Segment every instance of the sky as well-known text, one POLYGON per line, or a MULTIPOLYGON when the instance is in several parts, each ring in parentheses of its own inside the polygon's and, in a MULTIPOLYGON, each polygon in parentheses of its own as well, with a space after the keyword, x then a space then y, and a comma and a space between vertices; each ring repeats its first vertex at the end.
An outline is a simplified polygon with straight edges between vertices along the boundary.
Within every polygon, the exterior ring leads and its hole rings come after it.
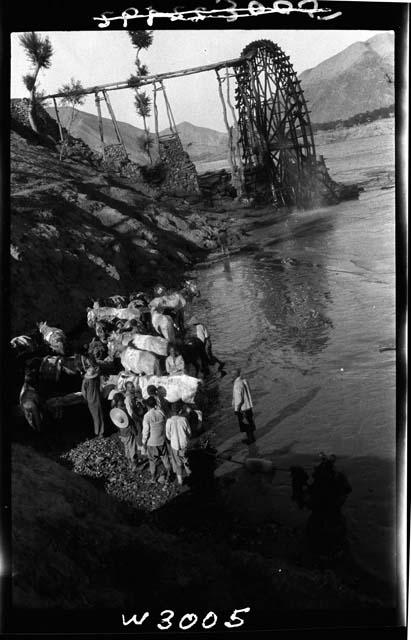
MULTIPOLYGON (((150 74, 178 70, 239 57, 243 48, 253 40, 266 39, 274 41, 285 51, 298 74, 307 69, 311 68, 355 42, 364 41, 383 31, 345 30, 218 30, 155 30, 153 45, 141 54, 141 61, 147 64, 150 74)), ((42 36, 49 35, 54 51, 51 68, 39 73, 40 85, 46 94, 54 93, 72 78, 81 82, 84 87, 126 80, 134 70, 135 50, 132 46, 126 31, 61 31, 57 32, 40 32, 42 36)), ((208 127, 220 131, 225 131, 215 72, 211 71, 182 78, 170 79, 164 83, 176 123, 188 121, 198 126, 208 127)), ((18 40, 18 34, 14 32, 11 36, 11 98, 22 97, 28 94, 21 80, 23 74, 28 73, 30 65, 18 40)), ((142 128, 141 118, 136 115, 133 103, 133 90, 126 89, 110 92, 110 98, 117 119, 142 128)), ((168 126, 164 104, 159 96, 158 103, 160 129, 168 126)), ((94 99, 93 95, 87 97, 81 110, 96 114, 94 99)), ((149 127, 153 130, 154 125, 150 117, 149 127)), ((103 106, 103 117, 109 115, 103 106)))

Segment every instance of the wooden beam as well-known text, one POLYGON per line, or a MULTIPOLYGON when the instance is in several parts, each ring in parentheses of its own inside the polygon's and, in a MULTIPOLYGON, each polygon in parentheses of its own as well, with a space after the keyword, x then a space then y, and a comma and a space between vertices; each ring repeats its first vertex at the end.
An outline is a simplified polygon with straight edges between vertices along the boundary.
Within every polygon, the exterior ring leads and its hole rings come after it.
MULTIPOLYGON (((95 93, 103 90, 110 91, 131 88, 135 88, 167 79, 172 78, 182 77, 225 67, 232 67, 241 63, 243 59, 240 58, 233 59, 211 64, 161 74, 149 75, 141 78, 138 85, 133 86, 126 81, 101 85, 86 88, 80 92, 84 95, 95 93)), ((69 93, 56 93, 45 96, 44 99, 49 99, 72 95, 69 93)))
POLYGON ((159 131, 158 118, 157 97, 157 90, 158 90, 155 83, 154 82, 153 91, 153 104, 154 118, 155 132, 157 148, 158 154, 160 154, 159 131))
POLYGON ((64 140, 63 135, 61 122, 59 117, 59 113, 57 105, 56 100, 54 97, 53 100, 56 116, 57 121, 59 130, 60 137, 60 141, 63 143, 64 140))

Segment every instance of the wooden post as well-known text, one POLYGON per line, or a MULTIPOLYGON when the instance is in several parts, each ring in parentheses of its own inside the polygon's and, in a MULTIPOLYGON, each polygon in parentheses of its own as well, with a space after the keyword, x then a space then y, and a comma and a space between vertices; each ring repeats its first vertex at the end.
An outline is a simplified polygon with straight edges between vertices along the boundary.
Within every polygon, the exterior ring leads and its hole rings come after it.
POLYGON ((239 129, 238 120, 235 111, 234 107, 231 102, 230 93, 230 85, 229 78, 228 67, 226 67, 226 83, 227 103, 231 111, 233 120, 233 128, 234 142, 237 155, 236 163, 238 167, 238 171, 242 195, 245 194, 244 166, 243 164, 242 153, 239 137, 239 129))
POLYGON ((216 68, 216 73, 218 84, 218 88, 221 104, 222 104, 224 120, 228 135, 228 157, 231 173, 231 179, 232 185, 236 172, 236 166, 233 158, 232 135, 231 129, 228 120, 227 115, 227 111, 224 99, 222 88, 222 80, 217 69, 216 68))
POLYGON ((57 99, 53 98, 54 108, 55 108, 56 118, 58 125, 59 130, 60 140, 63 144, 64 140, 61 122, 59 117, 59 113, 57 105, 56 100, 57 99))
POLYGON ((100 137, 102 146, 103 156, 104 154, 104 148, 105 150, 104 139, 103 124, 102 120, 100 103, 101 99, 96 91, 95 96, 95 102, 97 107, 100 137))
POLYGON ((163 82, 161 81, 160 83, 163 91, 166 108, 170 126, 170 129, 173 133, 179 137, 174 118, 168 98, 166 92, 165 87, 163 82))
POLYGON ((112 108, 110 100, 108 94, 106 90, 103 90, 102 92, 109 111, 113 124, 119 144, 123 147, 125 155, 128 159, 128 155, 117 123, 114 112, 112 108))
POLYGON ((154 120, 155 132, 158 151, 159 155, 160 153, 159 129, 158 126, 158 112, 156 94, 157 96, 157 88, 155 83, 154 82, 153 89, 153 102, 154 120))

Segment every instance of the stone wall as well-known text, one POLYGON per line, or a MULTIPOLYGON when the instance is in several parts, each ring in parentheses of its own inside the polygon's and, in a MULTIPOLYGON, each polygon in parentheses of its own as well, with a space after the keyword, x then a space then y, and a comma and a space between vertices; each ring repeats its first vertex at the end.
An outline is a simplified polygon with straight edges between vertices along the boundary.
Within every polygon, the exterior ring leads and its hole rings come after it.
MULTIPOLYGON (((68 136, 67 129, 62 126, 63 136, 66 141, 68 140, 68 147, 65 155, 77 161, 86 161, 98 167, 101 161, 101 156, 95 153, 82 139, 68 136)), ((31 135, 36 135, 31 128, 28 115, 28 109, 29 101, 26 97, 22 99, 11 99, 10 104, 11 129, 22 128, 26 131, 20 133, 31 135)), ((58 125, 55 119, 51 117, 41 105, 37 105, 37 116, 39 132, 48 139, 50 143, 55 143, 58 150, 60 147, 60 134, 58 125)))
POLYGON ((134 180, 141 180, 141 171, 139 165, 130 160, 125 149, 122 144, 118 143, 114 144, 106 144, 104 147, 104 157, 102 163, 102 167, 107 170, 119 172, 121 176, 134 180))
POLYGON ((188 154, 183 149, 180 139, 176 137, 159 138, 159 152, 160 160, 166 168, 166 177, 161 186, 164 191, 182 191, 188 193, 199 193, 200 191, 196 169, 188 154))
MULTIPOLYGON (((57 122, 52 118, 49 115, 42 106, 37 106, 37 112, 39 131, 44 134, 49 135, 57 142, 60 140, 59 128, 57 122)), ((10 113, 11 119, 28 128, 31 129, 28 115, 29 101, 26 97, 21 99, 11 99, 10 104, 10 113)))
POLYGON ((126 151, 122 144, 117 143, 115 144, 104 144, 104 155, 103 164, 105 167, 119 170, 130 161, 126 151))

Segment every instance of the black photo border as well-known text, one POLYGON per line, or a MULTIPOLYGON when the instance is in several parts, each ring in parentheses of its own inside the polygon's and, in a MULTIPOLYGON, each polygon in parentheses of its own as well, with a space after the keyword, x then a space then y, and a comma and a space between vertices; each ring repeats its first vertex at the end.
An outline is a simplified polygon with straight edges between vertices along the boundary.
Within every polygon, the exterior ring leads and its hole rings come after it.
MULTIPOLYGON (((406 353, 408 190, 408 45, 409 3, 319 0, 317 5, 341 12, 341 16, 332 20, 319 20, 304 13, 274 14, 266 16, 251 16, 233 21, 207 19, 201 22, 172 22, 165 18, 155 19, 154 30, 173 29, 274 29, 292 29, 333 30, 342 29, 393 30, 395 34, 395 76, 396 254, 397 417, 397 506, 397 533, 406 534, 406 539, 397 539, 397 606, 395 610, 385 610, 352 615, 348 612, 288 612, 272 621, 272 628, 251 631, 244 625, 237 633, 273 637, 300 638, 302 633, 309 636, 363 638, 366 632, 371 637, 388 636, 405 637, 405 609, 408 598, 409 509, 406 491, 407 484, 406 415, 407 402, 406 389, 407 359, 406 353)), ((88 1, 82 4, 65 0, 59 2, 13 3, 8 0, 0 8, 2 62, 1 73, 1 151, 2 171, 1 262, 2 276, 0 325, 1 329, 0 358, 1 427, 0 434, 1 458, 1 542, 0 553, 3 564, 0 587, 0 631, 6 636, 71 636, 79 638, 96 636, 121 637, 125 635, 181 637, 207 637, 205 632, 162 632, 149 629, 139 631, 121 626, 121 612, 113 611, 78 612, 13 610, 11 604, 11 514, 12 508, 10 483, 11 471, 10 459, 11 425, 7 392, 7 350, 10 324, 8 312, 11 293, 9 282, 9 168, 10 35, 13 31, 99 31, 95 18, 108 10, 119 16, 128 6, 116 0, 88 1)), ((230 7, 228 0, 205 0, 173 2, 165 0, 150 0, 146 2, 128 3, 141 11, 150 5, 158 11, 172 11, 177 4, 187 10, 201 6, 210 9, 230 7)), ((148 28, 142 19, 128 23, 131 29, 148 28)), ((121 21, 111 23, 107 30, 124 30, 121 21)), ((246 8, 249 2, 238 0, 237 7, 246 8)), ((261 0, 261 4, 268 7, 274 3, 261 0)), ((221 635, 218 629, 213 635, 221 635)))

